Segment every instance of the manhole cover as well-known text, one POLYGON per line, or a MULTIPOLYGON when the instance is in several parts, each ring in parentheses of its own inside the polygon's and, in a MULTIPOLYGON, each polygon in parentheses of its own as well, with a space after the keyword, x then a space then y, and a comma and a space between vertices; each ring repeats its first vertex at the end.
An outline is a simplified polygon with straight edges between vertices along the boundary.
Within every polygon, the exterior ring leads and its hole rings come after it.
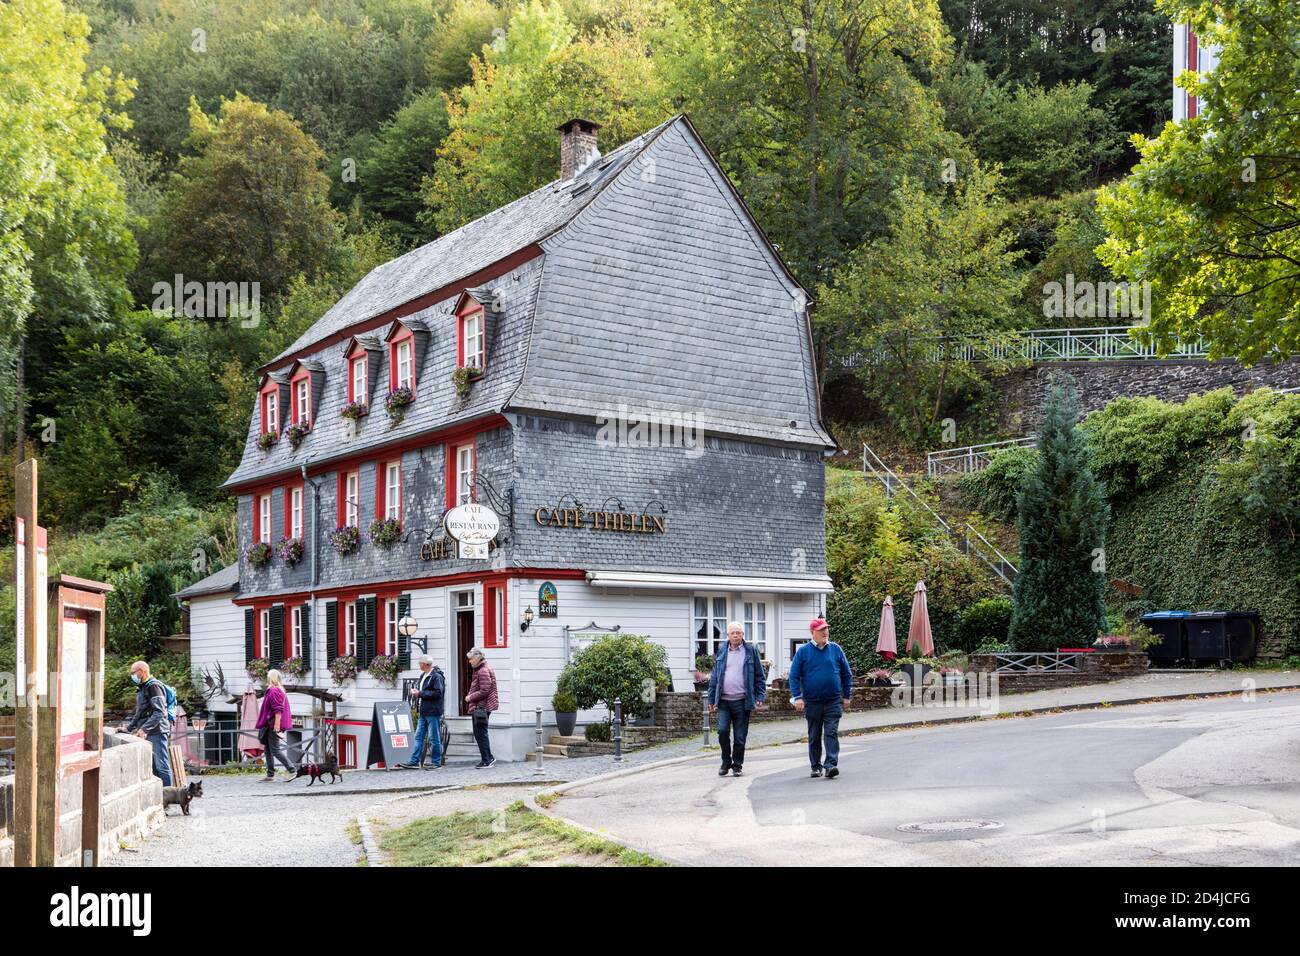
POLYGON ((914 833, 945 833, 978 830, 992 830, 1001 828, 1003 824, 997 821, 970 819, 941 819, 929 821, 909 823, 896 827, 900 831, 914 833))

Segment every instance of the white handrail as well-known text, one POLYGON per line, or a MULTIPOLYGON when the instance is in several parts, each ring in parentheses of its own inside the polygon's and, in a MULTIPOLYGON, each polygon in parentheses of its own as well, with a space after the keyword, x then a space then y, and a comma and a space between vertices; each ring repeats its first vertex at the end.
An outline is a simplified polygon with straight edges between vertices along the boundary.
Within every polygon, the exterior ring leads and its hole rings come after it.
MULTIPOLYGON (((1140 342, 1131 333, 1142 326, 1111 326, 1055 329, 1018 330, 975 337, 937 337, 927 351, 930 362, 955 357, 970 361, 1093 361, 1098 360, 1204 358, 1210 354, 1203 338, 1190 342, 1181 342, 1162 356, 1154 345, 1140 342)), ((878 348, 866 353, 855 353, 842 357, 840 362, 846 367, 855 367, 866 361, 876 363, 884 357, 884 348, 878 348)))

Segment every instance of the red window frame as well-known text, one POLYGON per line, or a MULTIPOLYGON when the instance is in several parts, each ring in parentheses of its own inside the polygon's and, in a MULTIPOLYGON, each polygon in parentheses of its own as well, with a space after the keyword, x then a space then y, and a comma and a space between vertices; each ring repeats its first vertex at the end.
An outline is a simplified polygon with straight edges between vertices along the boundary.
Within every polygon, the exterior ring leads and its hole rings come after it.
POLYGON ((301 536, 305 539, 306 511, 306 504, 305 489, 302 483, 284 486, 284 528, 283 537, 288 538, 298 537, 293 534, 293 519, 292 515, 293 497, 293 491, 298 491, 301 497, 302 505, 302 518, 303 524, 301 536))
POLYGON ((398 345, 404 342, 409 343, 411 354, 411 378, 409 386, 413 393, 416 389, 417 379, 415 358, 414 335, 412 330, 402 327, 401 332, 396 332, 389 338, 389 366, 390 392, 394 391, 399 387, 398 380, 398 368, 397 353, 398 345))
MULTIPOLYGON (((482 363, 474 367, 480 372, 484 371, 486 366, 486 320, 484 306, 476 304, 458 314, 457 321, 457 368, 466 367, 466 343, 465 328, 467 320, 474 316, 479 316, 484 340, 482 363)), ((472 303, 472 299, 467 301, 472 303)))
POLYGON ((273 514, 270 503, 271 492, 253 495, 254 510, 253 529, 253 543, 272 543, 273 533, 273 514), (267 513, 268 520, 265 540, 262 536, 262 504, 264 500, 268 502, 267 513))
POLYGON ((272 606, 271 604, 265 604, 255 607, 255 641, 254 658, 266 657, 269 651, 269 612, 272 606), (268 627, 264 628, 262 622, 265 613, 268 627))
POLYGON ((355 504, 357 512, 356 526, 360 527, 360 502, 359 498, 360 480, 359 470, 354 469, 350 471, 341 471, 337 473, 337 525, 341 527, 348 524, 347 503, 347 483, 350 476, 355 475, 357 479, 358 498, 355 504))
POLYGON ((509 622, 507 578, 501 577, 484 579, 483 648, 507 648, 509 643, 509 622), (496 612, 496 597, 499 592, 501 600, 501 633, 499 642, 496 635, 498 619, 496 612))
POLYGON ((388 465, 397 465, 397 515, 396 519, 400 524, 403 519, 403 489, 404 481, 401 458, 393 459, 381 460, 376 463, 375 481, 376 485, 376 520, 383 520, 387 518, 387 489, 388 465))
POLYGON ((446 495, 446 507, 449 509, 457 506, 458 502, 457 485, 459 474, 458 462, 460 449, 467 447, 471 448, 471 464, 473 475, 471 483, 469 501, 476 501, 477 467, 477 444, 475 438, 471 437, 469 441, 445 444, 446 471, 445 478, 446 495))
POLYGON ((360 401, 368 405, 368 397, 370 385, 369 360, 367 351, 360 344, 354 344, 346 353, 346 366, 348 397, 349 402, 360 401), (355 377, 354 372, 358 363, 360 363, 365 377, 364 387, 365 393, 357 396, 355 389, 355 377))
POLYGON ((266 433, 271 431, 269 419, 269 396, 274 395, 276 403, 276 425, 275 434, 279 433, 283 426, 283 410, 280 406, 279 385, 273 381, 268 381, 259 391, 259 406, 261 426, 261 432, 266 433))
POLYGON ((310 372, 304 366, 290 380, 290 391, 291 421, 295 424, 305 423, 310 425, 311 419, 312 385, 310 372), (305 381, 307 386, 306 409, 300 407, 299 394, 299 384, 305 381))

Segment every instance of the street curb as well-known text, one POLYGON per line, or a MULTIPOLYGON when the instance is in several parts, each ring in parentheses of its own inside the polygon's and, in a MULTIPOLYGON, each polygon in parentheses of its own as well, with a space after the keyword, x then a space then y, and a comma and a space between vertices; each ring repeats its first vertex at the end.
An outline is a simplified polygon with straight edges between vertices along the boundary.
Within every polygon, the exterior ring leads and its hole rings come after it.
MULTIPOLYGON (((664 863, 674 866, 684 865, 647 848, 563 817, 540 805, 535 798, 542 793, 550 793, 554 791, 548 790, 525 796, 522 801, 529 810, 555 822, 580 831, 608 843, 617 845, 664 863)), ((692 757, 660 762, 658 766, 681 762, 685 759, 697 759, 692 757)), ((625 771, 618 771, 604 777, 624 775, 625 771)), ((557 791, 562 788, 553 788, 557 791)))
MULTIPOLYGON (((1139 697, 1108 701, 1098 701, 1037 707, 990 716, 978 715, 964 715, 878 725, 841 731, 840 737, 862 736, 885 731, 921 728, 943 724, 966 723, 1012 717, 1020 717, 1191 699, 1235 696, 1242 693, 1241 687, 1231 690, 1192 692, 1182 694, 1139 697)), ((537 796, 559 796, 584 786, 690 761, 716 757, 715 753, 700 753, 648 763, 566 783, 539 792, 537 796)), ((1300 684, 1254 689, 1256 694, 1300 691, 1300 684)), ((752 750, 798 743, 807 740, 805 735, 781 741, 767 742, 752 750)), ((582 825, 541 809, 545 815, 583 829, 582 825)), ((607 835, 596 833, 604 838, 610 839, 607 835)))

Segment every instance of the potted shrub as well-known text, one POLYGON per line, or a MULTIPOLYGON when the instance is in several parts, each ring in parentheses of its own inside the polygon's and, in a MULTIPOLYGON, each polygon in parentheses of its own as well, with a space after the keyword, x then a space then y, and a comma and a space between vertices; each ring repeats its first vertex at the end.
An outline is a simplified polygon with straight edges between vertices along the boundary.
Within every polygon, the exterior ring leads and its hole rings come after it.
POLYGON ((402 537, 402 524, 396 519, 383 519, 372 522, 368 535, 371 543, 380 548, 391 549, 402 537))
POLYGON ((402 386, 389 393, 385 400, 385 408, 393 427, 399 424, 403 419, 407 409, 414 401, 414 393, 410 387, 402 386))
POLYGON ((272 550, 271 545, 267 542, 258 542, 251 545, 246 549, 245 554, 246 559, 251 566, 255 568, 261 568, 270 562, 272 555, 272 550))
POLYGON ((576 700, 571 693, 561 690, 557 690, 552 699, 552 704, 555 714, 558 734, 562 736, 572 736, 576 726, 577 712, 576 700))
POLYGON ((286 566, 293 567, 302 559, 304 552, 303 540, 299 538, 284 538, 279 542, 277 550, 279 557, 286 566))
POLYGON ((913 687, 922 687, 927 675, 933 670, 937 663, 936 659, 929 657, 919 657, 915 658, 899 658, 900 670, 909 680, 913 687))
POLYGON ((666 668, 667 650, 644 635, 628 634, 604 634, 577 652, 572 661, 561 674, 557 687, 573 695, 577 709, 584 710, 603 704, 613 713, 615 700, 621 700, 624 725, 630 718, 647 717, 653 714, 653 693, 647 693, 645 689, 654 687, 666 668))
POLYGON ((589 723, 584 729, 584 737, 590 742, 596 742, 607 743, 612 740, 612 732, 610 723, 606 722, 589 723))
POLYGON ((290 424, 284 430, 283 434, 289 441, 291 448, 296 451, 300 446, 310 432, 311 428, 310 424, 305 422, 290 424))
POLYGON ((359 546, 360 536, 359 528, 353 525, 342 525, 330 533, 330 544, 341 557, 355 552, 359 546))
POLYGON ((341 685, 349 680, 356 679, 358 672, 358 664, 354 655, 340 655, 329 663, 329 669, 336 684, 341 685))
POLYGON ((695 687, 696 691, 706 690, 715 664, 715 659, 714 655, 700 654, 695 658, 695 687))

